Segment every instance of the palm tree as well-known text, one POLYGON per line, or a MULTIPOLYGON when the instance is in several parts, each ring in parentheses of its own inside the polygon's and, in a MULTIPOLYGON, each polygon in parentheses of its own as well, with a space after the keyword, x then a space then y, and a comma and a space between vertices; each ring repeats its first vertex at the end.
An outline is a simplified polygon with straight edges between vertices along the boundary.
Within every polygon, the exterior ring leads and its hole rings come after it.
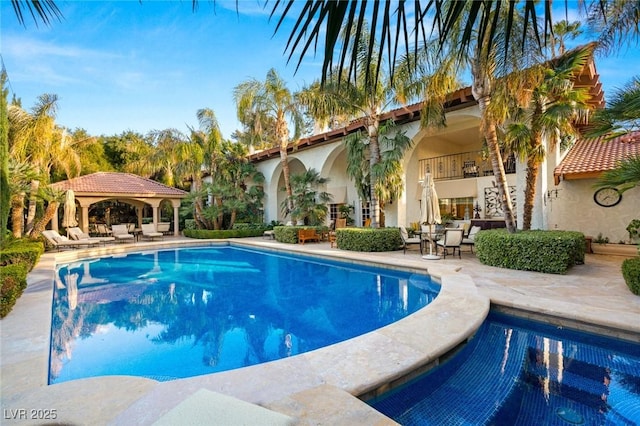
MULTIPOLYGON (((238 120, 258 139, 262 139, 265 134, 265 126, 271 124, 275 126, 275 134, 276 140, 271 143, 279 148, 283 175, 287 197, 290 203, 292 194, 287 151, 292 138, 295 144, 299 138, 304 126, 304 119, 295 95, 287 88, 286 84, 274 69, 269 69, 264 83, 253 79, 241 83, 234 88, 234 97, 237 107, 238 120), (293 134, 290 139, 289 124, 293 125, 293 134)), ((289 210, 293 212, 293 205, 289 204, 289 210)))
POLYGON ((37 178, 33 179, 30 186, 28 211, 25 231, 28 235, 33 228, 36 212, 37 195, 42 181, 46 184, 51 180, 52 170, 57 167, 69 178, 80 174, 81 164, 79 155, 73 142, 65 130, 55 124, 58 96, 51 94, 44 94, 39 97, 31 112, 24 111, 18 103, 11 104, 8 109, 9 127, 9 154, 18 161, 27 161, 32 164, 39 174, 37 178))
POLYGON ((21 238, 24 231, 24 217, 25 199, 26 195, 29 190, 31 182, 38 177, 38 172, 30 163, 24 162, 17 162, 14 158, 10 158, 8 162, 8 171, 9 178, 7 188, 10 195, 10 205, 11 215, 12 233, 15 238, 21 238))
POLYGON ((251 216, 251 212, 257 216, 257 212, 262 208, 262 201, 264 193, 261 185, 264 183, 264 177, 262 173, 258 171, 254 163, 250 162, 247 157, 248 152, 246 146, 238 143, 233 143, 226 141, 224 150, 225 156, 225 162, 221 170, 220 177, 226 180, 228 187, 228 195, 224 201, 225 210, 230 213, 229 222, 229 229, 232 229, 239 212, 245 212, 245 217, 251 216), (248 181, 254 185, 249 186, 248 181))
POLYGON ((618 187, 619 191, 623 192, 638 186, 640 186, 640 156, 636 155, 636 156, 627 157, 618 164, 615 169, 605 172, 598 181, 596 185, 599 187, 618 187))
POLYGON ((510 149, 527 165, 522 229, 530 230, 536 191, 536 186, 541 163, 546 157, 544 140, 550 141, 550 149, 555 146, 560 135, 578 137, 578 131, 573 125, 586 123, 590 110, 588 102, 590 96, 587 90, 573 87, 574 77, 580 73, 593 53, 594 43, 569 52, 549 63, 548 68, 545 67, 543 80, 532 89, 527 104, 520 108, 513 108, 514 112, 507 127, 505 141, 510 149))
MULTIPOLYGON (((490 46, 495 42, 494 38, 502 34, 506 42, 502 43, 502 54, 506 55, 512 44, 518 45, 521 54, 525 52, 532 41, 540 48, 553 38, 553 0, 524 0, 520 2, 510 2, 483 0, 437 0, 408 2, 401 0, 396 3, 387 2, 348 0, 338 2, 319 0, 306 1, 302 7, 295 7, 294 0, 274 2, 271 13, 272 18, 280 14, 275 31, 279 30, 287 17, 297 14, 285 50, 290 61, 298 53, 297 66, 301 63, 309 52, 321 46, 323 81, 327 79, 334 67, 340 70, 351 70, 345 77, 356 78, 356 64, 361 61, 378 64, 367 70, 366 80, 378 80, 382 55, 388 56, 392 65, 402 55, 417 54, 420 48, 419 43, 424 43, 433 33, 437 34, 440 46, 446 46, 450 41, 451 32, 462 31, 455 49, 465 55, 478 38, 490 46), (366 40, 370 42, 377 39, 381 40, 379 51, 367 51, 365 59, 353 55, 354 47, 366 40), (348 34, 353 32, 353 37, 344 40, 339 37, 345 27, 348 34), (504 19, 494 20, 486 17, 502 15, 504 19), (367 32, 367 26, 366 20, 372 20, 367 32), (533 40, 528 40, 533 30, 533 40)), ((587 16, 595 34, 601 34, 599 42, 608 49, 620 49, 626 42, 630 44, 640 36, 640 5, 637 1, 591 0, 579 4, 579 10, 587 16)), ((396 71, 392 67, 390 74, 392 79, 396 71)))
MULTIPOLYGON (((310 87, 303 90, 298 97, 311 116, 317 120, 324 122, 338 116, 354 117, 362 121, 365 132, 359 131, 348 136, 346 140, 348 165, 347 172, 354 181, 361 197, 370 202, 371 212, 371 228, 380 227, 380 201, 385 202, 402 192, 402 186, 388 189, 387 183, 390 176, 388 167, 382 167, 382 158, 380 139, 381 115, 392 105, 398 101, 394 87, 384 71, 385 67, 378 67, 377 62, 371 63, 359 62, 356 67, 358 71, 358 78, 352 81, 338 78, 340 71, 336 69, 332 77, 323 84, 319 81, 314 82, 310 87), (366 76, 374 66, 381 72, 376 84, 368 82, 366 76)), ((366 52, 377 49, 375 41, 363 40, 360 44, 352 46, 356 52, 352 53, 359 58, 366 58, 366 52), (372 47, 368 42, 374 42, 372 47)), ((394 140, 393 149, 400 149, 401 156, 412 142, 400 134, 395 138, 384 141, 394 140)), ((351 34, 344 32, 341 38, 349 38, 351 34)), ((400 161, 395 166, 400 166, 400 161)))
MULTIPOLYGON (((223 155, 223 148, 224 142, 216 116, 214 111, 208 108, 204 108, 197 111, 199 129, 190 128, 191 134, 189 142, 181 143, 177 148, 181 160, 176 171, 192 181, 191 189, 195 196, 193 202, 194 218, 200 228, 209 229, 215 226, 203 214, 204 205, 203 198, 209 196, 206 191, 201 190, 203 186, 202 180, 203 174, 215 179, 219 169, 219 163, 223 155)), ((222 220, 222 215, 218 219, 218 228, 222 220)))
POLYGON ((50 186, 45 186, 39 190, 39 198, 46 202, 46 208, 42 217, 35 223, 32 231, 29 235, 31 239, 38 239, 43 230, 45 229, 47 224, 51 221, 57 211, 60 204, 64 199, 65 195, 65 191, 58 190, 50 186))
POLYGON ((292 197, 293 199, 294 211, 289 211, 288 207, 290 203, 284 201, 283 208, 285 215, 290 215, 300 220, 306 225, 311 225, 316 226, 321 224, 325 219, 328 212, 327 203, 331 201, 332 195, 324 191, 320 192, 317 191, 318 186, 326 184, 330 179, 324 178, 314 169, 310 169, 303 173, 291 175, 291 180, 293 193, 292 197))
POLYGON ((636 75, 622 88, 615 91, 607 104, 606 108, 596 111, 590 122, 585 135, 589 137, 601 136, 605 136, 609 139, 624 135, 630 131, 640 129, 640 75, 636 75))
MULTIPOLYGON (((452 76, 459 74, 461 69, 470 69, 472 80, 471 89, 480 111, 480 129, 486 144, 507 229, 515 233, 516 227, 509 187, 507 183, 501 147, 498 138, 498 125, 504 121, 508 112, 506 106, 504 93, 508 93, 516 86, 519 91, 523 84, 530 85, 536 78, 535 70, 526 73, 514 72, 526 68, 539 59, 535 46, 530 46, 526 51, 529 56, 522 55, 519 48, 513 45, 507 46, 507 33, 487 34, 476 30, 467 51, 461 50, 466 29, 459 24, 450 30, 448 44, 442 49, 438 43, 429 42, 423 45, 416 56, 409 55, 398 68, 401 72, 398 77, 409 76, 409 87, 424 87, 425 100, 422 113, 422 126, 441 126, 446 122, 444 112, 444 102, 448 93, 455 89, 457 82, 452 76), (430 72, 422 84, 414 84, 408 71, 412 68, 425 69, 430 72)), ((494 20, 499 21, 505 17, 494 17, 493 7, 483 8, 484 3, 479 2, 466 9, 466 13, 479 13, 483 15, 483 20, 494 20), (476 4, 480 6, 478 11, 476 4)), ((442 13, 447 13, 447 8, 457 8, 460 3, 450 2, 442 13)), ((522 25, 524 21, 514 18, 513 25, 522 25)), ((397 84, 404 85, 405 81, 397 84)))
POLYGON ((0 84, 1 88, 0 99, 0 248, 4 244, 10 210, 10 206, 11 194, 9 186, 9 161, 8 140, 9 124, 7 112, 7 102, 8 90, 5 86, 7 79, 7 74, 4 66, 0 74, 0 84))
POLYGON ((136 150, 139 155, 139 159, 125 166, 125 170, 145 176, 157 179, 169 186, 182 186, 183 182, 183 176, 177 173, 180 169, 179 166, 182 160, 179 149, 180 145, 186 141, 186 137, 182 133, 175 129, 167 129, 159 131, 157 130, 149 133, 148 137, 151 141, 151 145, 141 144, 137 144, 131 148, 136 150))

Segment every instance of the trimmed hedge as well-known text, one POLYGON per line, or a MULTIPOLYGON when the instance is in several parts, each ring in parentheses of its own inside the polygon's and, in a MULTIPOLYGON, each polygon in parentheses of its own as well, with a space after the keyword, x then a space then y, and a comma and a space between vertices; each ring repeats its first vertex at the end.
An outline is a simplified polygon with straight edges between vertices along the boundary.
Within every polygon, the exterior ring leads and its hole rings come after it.
POLYGON ((28 284, 26 279, 28 271, 26 264, 12 264, 10 265, 0 267, 0 275, 2 278, 2 283, 0 289, 0 318, 4 318, 12 309, 18 299, 28 284))
POLYGON ((374 252, 395 251, 402 246, 402 239, 398 228, 340 228, 336 230, 336 244, 338 248, 351 251, 374 252))
POLYGON ((629 259, 625 259, 622 264, 622 273, 626 283, 632 293, 640 296, 640 257, 637 257, 629 259))
POLYGON ((298 244, 298 230, 303 229, 315 229, 318 234, 328 231, 328 226, 275 226, 273 229, 276 241, 284 243, 293 244, 298 244))
POLYGON ((15 264, 23 264, 27 267, 27 272, 31 271, 38 261, 40 257, 44 252, 44 247, 43 242, 24 239, 19 239, 8 243, 0 252, 0 266, 3 266, 15 264))
POLYGON ((477 256, 481 263, 491 266, 520 270, 543 272, 548 273, 565 274, 569 268, 578 263, 584 263, 585 251, 585 241, 583 233, 571 231, 545 231, 541 230, 521 231, 511 234, 504 229, 496 229, 492 230, 485 230, 477 234, 475 238, 475 245, 477 256))
POLYGON ((264 230, 260 229, 242 229, 220 230, 197 230, 185 229, 184 234, 186 237, 200 239, 216 239, 239 238, 262 236, 264 230))

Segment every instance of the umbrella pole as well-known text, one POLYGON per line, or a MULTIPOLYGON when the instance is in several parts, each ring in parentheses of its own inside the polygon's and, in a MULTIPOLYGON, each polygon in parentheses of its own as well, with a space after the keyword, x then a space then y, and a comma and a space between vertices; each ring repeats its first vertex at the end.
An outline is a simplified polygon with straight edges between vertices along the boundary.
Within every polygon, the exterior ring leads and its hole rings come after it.
POLYGON ((426 255, 422 256, 423 259, 428 260, 438 260, 441 258, 438 254, 433 254, 433 243, 432 234, 433 236, 432 228, 433 224, 429 224, 429 234, 430 250, 428 255, 426 255))

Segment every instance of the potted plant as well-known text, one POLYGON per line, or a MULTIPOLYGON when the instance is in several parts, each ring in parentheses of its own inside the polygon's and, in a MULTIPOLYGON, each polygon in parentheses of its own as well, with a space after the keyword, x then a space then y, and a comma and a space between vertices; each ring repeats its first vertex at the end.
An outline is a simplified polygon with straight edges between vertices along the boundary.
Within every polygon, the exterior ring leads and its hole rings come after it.
POLYGON ((609 237, 605 237, 600 233, 597 237, 593 239, 593 243, 595 243, 591 245, 592 252, 595 254, 615 255, 628 256, 630 257, 635 255, 638 246, 634 244, 624 244, 624 242, 616 243, 610 243, 609 237))
POLYGON ((640 219, 633 219, 626 228, 627 232, 629 233, 629 237, 632 243, 637 243, 640 238, 640 219))

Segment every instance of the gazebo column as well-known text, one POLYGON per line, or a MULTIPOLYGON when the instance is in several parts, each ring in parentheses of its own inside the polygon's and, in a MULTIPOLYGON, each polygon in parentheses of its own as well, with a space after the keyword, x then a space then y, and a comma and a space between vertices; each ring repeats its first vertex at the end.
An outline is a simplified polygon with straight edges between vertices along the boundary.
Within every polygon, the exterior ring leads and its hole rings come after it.
POLYGON ((159 208, 157 205, 153 205, 153 220, 154 228, 158 229, 157 228, 158 218, 159 208))
POLYGON ((179 209, 178 205, 173 207, 174 211, 174 236, 178 236, 180 235, 179 230, 179 209))
POLYGON ((137 223, 136 227, 139 228, 140 228, 142 224, 143 214, 143 206, 136 206, 137 219, 137 223))
POLYGON ((171 202, 173 207, 174 229, 174 236, 178 236, 180 235, 179 226, 179 208, 181 203, 181 199, 172 199, 171 202))
POLYGON ((83 231, 84 232, 88 234, 89 232, 89 206, 87 206, 81 205, 81 215, 80 226, 83 231))

